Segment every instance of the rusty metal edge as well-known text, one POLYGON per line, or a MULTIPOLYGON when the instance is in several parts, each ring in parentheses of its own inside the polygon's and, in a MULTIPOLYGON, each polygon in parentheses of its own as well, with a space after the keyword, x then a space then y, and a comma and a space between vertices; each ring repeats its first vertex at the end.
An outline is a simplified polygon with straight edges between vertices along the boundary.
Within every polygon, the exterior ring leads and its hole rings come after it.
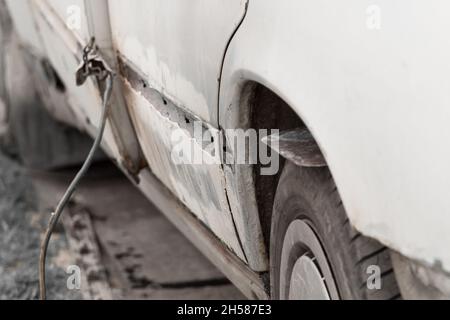
POLYGON ((153 175, 149 169, 144 169, 141 173, 139 177, 140 182, 137 186, 144 194, 148 199, 152 201, 155 205, 199 250, 221 271, 227 276, 234 285, 249 299, 257 299, 268 300, 270 297, 267 278, 267 273, 257 273, 252 270, 241 260, 233 253, 204 225, 185 206, 153 175))

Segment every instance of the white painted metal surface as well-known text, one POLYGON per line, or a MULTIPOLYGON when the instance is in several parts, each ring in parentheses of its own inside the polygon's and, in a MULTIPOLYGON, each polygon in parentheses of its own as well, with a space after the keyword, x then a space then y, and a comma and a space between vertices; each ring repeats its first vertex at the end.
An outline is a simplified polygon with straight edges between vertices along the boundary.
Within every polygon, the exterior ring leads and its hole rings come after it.
POLYGON ((31 7, 32 5, 31 1, 27 0, 6 0, 6 3, 9 9, 9 11, 14 23, 14 27, 22 42, 30 48, 40 54, 45 54, 45 50, 42 44, 40 36, 35 20, 33 12, 31 7))
POLYGON ((86 11, 85 0, 46 0, 52 8, 57 16, 65 23, 67 28, 71 29, 75 36, 83 42, 88 42, 90 38, 88 21, 86 11))
POLYGON ((150 86, 160 91, 179 106, 191 111, 203 120, 212 124, 217 124, 218 80, 220 76, 223 57, 227 44, 235 29, 243 17, 245 10, 245 0, 233 0, 229 1, 215 0, 193 0, 189 1, 179 0, 170 1, 162 0, 137 0, 131 1, 109 0, 114 44, 118 51, 140 69, 147 78, 150 86))
POLYGON ((304 120, 319 143, 332 171, 352 223, 366 235, 376 238, 407 256, 450 271, 450 195, 449 145, 450 137, 450 62, 449 19, 450 3, 444 0, 422 1, 418 0, 388 1, 376 1, 381 13, 380 29, 369 29, 367 23, 371 17, 367 12, 370 2, 357 0, 336 1, 328 0, 306 1, 302 0, 282 1, 257 0, 250 3, 247 16, 232 43, 225 62, 220 103, 221 119, 226 119, 230 103, 236 100, 240 85, 250 80, 262 83, 280 95, 304 120))
POLYGON ((220 165, 192 165, 186 164, 178 165, 173 162, 172 153, 176 144, 191 144, 203 157, 212 158, 210 154, 203 150, 201 146, 188 132, 181 131, 180 140, 173 141, 172 133, 183 129, 179 123, 172 121, 166 116, 161 113, 155 105, 163 103, 158 94, 150 101, 144 98, 141 93, 137 91, 127 82, 124 87, 127 101, 141 146, 147 161, 152 171, 181 201, 185 205, 243 260, 245 259, 234 228, 233 221, 226 198, 224 176, 220 165))

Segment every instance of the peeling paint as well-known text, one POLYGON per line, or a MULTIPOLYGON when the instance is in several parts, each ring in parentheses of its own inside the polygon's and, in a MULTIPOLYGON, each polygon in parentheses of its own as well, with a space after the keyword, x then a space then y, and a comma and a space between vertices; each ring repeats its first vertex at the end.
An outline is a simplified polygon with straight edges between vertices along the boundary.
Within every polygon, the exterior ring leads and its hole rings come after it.
POLYGON ((203 119, 209 119, 210 117, 208 106, 206 99, 195 87, 192 83, 181 74, 171 70, 161 57, 158 56, 154 47, 143 47, 141 42, 135 37, 127 36, 125 39, 121 40, 123 44, 120 47, 121 54, 128 57, 133 57, 133 63, 139 66, 140 70, 146 70, 146 78, 151 87, 167 95, 167 97, 179 105, 195 106, 197 114, 203 119), (175 93, 182 93, 183 97, 183 101, 178 100, 180 96, 175 93), (164 88, 174 88, 172 92, 164 88))
POLYGON ((197 115, 204 121, 217 126, 218 121, 217 106, 217 100, 219 88, 219 81, 223 59, 229 40, 242 20, 243 15, 246 9, 247 0, 224 1, 220 0, 171 1, 161 0, 136 0, 126 2, 122 0, 109 0, 111 23, 113 34, 113 41, 118 52, 138 67, 153 88, 164 94, 178 106, 183 107, 197 115))
MULTIPOLYGON (((168 98, 162 97, 158 91, 141 82, 141 88, 134 87, 130 80, 136 85, 140 83, 123 77, 126 99, 144 155, 152 171, 181 201, 185 205, 245 262, 245 256, 239 243, 228 204, 225 191, 225 178, 220 164, 204 165, 174 164, 171 155, 175 143, 171 138, 172 133, 176 130, 183 133, 182 142, 191 144, 207 160, 214 160, 212 155, 203 149, 202 145, 191 135, 192 129, 186 128, 194 125, 183 120, 192 116, 177 108, 168 98)), ((206 124, 209 130, 215 130, 206 124)), ((213 135, 218 136, 218 130, 213 135)))

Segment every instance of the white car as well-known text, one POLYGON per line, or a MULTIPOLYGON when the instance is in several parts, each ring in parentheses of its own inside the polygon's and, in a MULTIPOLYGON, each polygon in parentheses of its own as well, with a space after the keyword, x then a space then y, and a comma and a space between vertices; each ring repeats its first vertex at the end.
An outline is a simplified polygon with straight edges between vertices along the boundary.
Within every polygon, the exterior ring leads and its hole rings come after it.
POLYGON ((82 87, 74 81, 86 47, 94 36, 99 57, 116 73, 110 111, 102 149, 169 218, 247 297, 262 299, 358 299, 450 298, 450 7, 447 0, 362 1, 358 0, 169 0, 5 0, 19 40, 19 48, 9 42, 4 47, 6 95, 1 120, 10 123, 24 161, 31 166, 52 168, 82 161, 88 146, 77 133, 52 124, 33 107, 34 91, 55 119, 95 136, 100 117, 104 85, 100 79, 88 78, 82 87), (233 143, 240 133, 249 144, 233 143), (245 156, 236 162, 240 151, 245 156))

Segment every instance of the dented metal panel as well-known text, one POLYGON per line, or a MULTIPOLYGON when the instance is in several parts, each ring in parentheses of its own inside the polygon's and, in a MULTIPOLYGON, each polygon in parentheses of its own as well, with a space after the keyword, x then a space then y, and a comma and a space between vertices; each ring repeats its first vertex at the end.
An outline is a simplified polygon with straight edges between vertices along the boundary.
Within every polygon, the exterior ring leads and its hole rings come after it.
POLYGON ((234 223, 227 194, 223 168, 220 163, 213 165, 174 165, 170 152, 174 147, 174 143, 170 139, 172 133, 181 128, 185 130, 185 136, 180 139, 191 144, 207 158, 212 156, 203 149, 202 143, 194 138, 191 130, 195 120, 203 123, 218 140, 220 133, 217 129, 217 105, 219 82, 224 54, 230 39, 245 15, 247 1, 241 0, 226 1, 206 0, 184 1, 140 0, 129 2, 110 0, 109 5, 114 47, 127 64, 139 74, 142 81, 136 82, 135 76, 125 72, 127 103, 135 125, 140 143, 150 167, 157 177, 177 195, 185 205, 244 260, 246 260, 234 223), (184 116, 192 117, 190 122, 185 121, 184 116))
MULTIPOLYGON (((139 77, 137 72, 126 66, 122 66, 124 77, 123 77, 126 100, 135 126, 138 138, 149 166, 156 177, 177 196, 184 205, 188 208, 243 260, 246 260, 239 242, 229 207, 225 189, 225 181, 221 164, 217 162, 216 156, 204 149, 203 142, 193 135, 195 123, 199 123, 199 119, 175 106, 170 100, 164 97, 157 91, 149 87, 146 81, 139 77), (189 145, 205 159, 218 163, 209 165, 182 163, 174 163, 174 151, 178 145, 189 145), (176 131, 176 139, 173 138, 176 131)), ((219 140, 219 131, 203 123, 209 130, 213 139, 219 140)))

